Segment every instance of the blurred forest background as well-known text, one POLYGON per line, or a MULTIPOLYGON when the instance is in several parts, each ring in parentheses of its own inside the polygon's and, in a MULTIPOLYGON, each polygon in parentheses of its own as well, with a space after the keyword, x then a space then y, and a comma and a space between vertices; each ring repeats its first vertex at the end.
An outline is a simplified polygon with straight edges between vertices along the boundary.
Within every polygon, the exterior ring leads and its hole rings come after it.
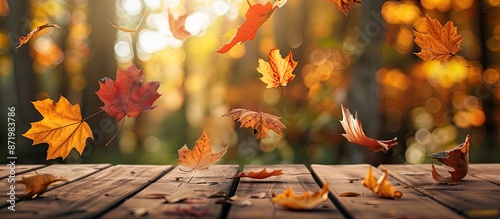
MULTIPOLYGON (((500 162, 500 52, 500 0, 413 0, 389 1, 365 0, 363 5, 354 5, 347 17, 326 0, 288 0, 287 4, 276 10, 268 21, 261 26, 254 40, 246 42, 223 55, 215 52, 229 40, 222 35, 244 22, 248 4, 243 0, 0 0, 0 112, 2 148, 0 160, 6 163, 7 107, 16 106, 17 163, 129 163, 176 164, 177 150, 186 143, 190 148, 205 128, 214 150, 230 145, 222 163, 257 164, 286 163, 322 163, 326 164, 349 163, 418 163, 433 162, 425 155, 451 148, 463 142, 466 134, 471 133, 470 161, 474 163, 500 162), (50 97, 56 101, 62 95, 81 106, 83 117, 94 114, 103 104, 94 93, 99 89, 99 79, 105 76, 114 80, 117 68, 125 68, 133 63, 145 70, 145 81, 156 80, 162 82, 158 92, 162 95, 155 103, 156 108, 141 115, 138 119, 128 118, 116 139, 105 145, 117 131, 117 121, 103 113, 88 120, 96 140, 89 140, 82 156, 74 151, 64 160, 45 161, 47 144, 31 146, 32 141, 20 135, 29 129, 29 124, 42 118, 30 102, 50 97), (443 66, 437 61, 423 61, 412 53, 420 51, 414 42, 413 30, 425 32, 425 14, 444 22, 452 20, 464 39, 458 55, 443 66), (279 89, 266 89, 256 69, 259 57, 268 61, 268 51, 276 46, 284 57, 291 50, 298 65, 294 72, 296 78, 283 88, 283 96, 279 89), (348 143, 340 134, 344 132, 339 122, 341 104, 358 113, 367 135, 377 139, 391 139, 397 135, 399 144, 387 153, 368 153, 367 148, 348 143), (257 142, 250 129, 241 129, 232 119, 220 117, 233 108, 243 108, 279 115, 287 127, 282 138, 273 132, 261 142, 257 142), (169 30, 167 8, 177 15, 188 14, 185 27, 193 36, 183 42, 174 38, 169 30), (26 45, 12 54, 20 36, 45 23, 55 23, 63 27, 44 29, 26 45), (133 29, 145 14, 144 20, 137 32, 129 33, 116 30, 108 22, 133 29)), ((253 4, 268 1, 249 0, 253 4)))

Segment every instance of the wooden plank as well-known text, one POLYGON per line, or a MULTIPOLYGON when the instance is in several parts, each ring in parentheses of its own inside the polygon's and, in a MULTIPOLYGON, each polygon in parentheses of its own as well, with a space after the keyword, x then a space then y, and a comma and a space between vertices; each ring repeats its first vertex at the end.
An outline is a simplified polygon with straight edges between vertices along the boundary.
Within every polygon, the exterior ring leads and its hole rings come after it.
POLYGON ((228 177, 233 177, 238 173, 239 165, 211 165, 208 170, 192 172, 181 171, 185 167, 177 167, 157 181, 146 188, 139 193, 116 208, 106 213, 102 218, 136 218, 135 214, 144 215, 140 218, 190 218, 190 215, 175 214, 176 208, 187 209, 194 207, 203 211, 207 211, 203 217, 206 218, 223 218, 223 204, 215 204, 215 200, 222 198, 220 197, 211 197, 215 194, 224 195, 228 196, 233 179, 228 179, 228 177), (165 195, 167 199, 173 201, 188 198, 193 198, 198 199, 201 203, 194 204, 182 203, 166 203, 164 199, 151 199, 150 194, 161 194, 165 195))
MULTIPOLYGON (((400 199, 385 199, 378 196, 362 185, 362 181, 368 172, 369 164, 347 165, 320 165, 312 164, 311 168, 314 174, 319 178, 322 183, 328 182, 330 186, 330 191, 335 197, 336 202, 339 203, 348 215, 353 218, 461 218, 459 215, 418 192, 401 184, 393 178, 389 178, 390 183, 394 186, 396 191, 401 191, 404 196, 400 199), (362 195, 357 197, 340 197, 340 195, 348 192, 353 192, 362 195)), ((380 178, 383 172, 373 167, 375 177, 380 178)))
POLYGON ((497 185, 500 185, 500 164, 486 163, 482 164, 469 164, 469 172, 468 174, 473 176, 493 183, 497 185))
MULTIPOLYGON (((27 172, 31 170, 38 169, 44 166, 45 165, 34 165, 28 164, 30 165, 24 164, 18 164, 13 167, 15 167, 15 171, 13 175, 19 175, 23 173, 27 172)), ((7 164, 8 165, 1 165, 0 168, 0 180, 6 178, 10 175, 11 175, 11 166, 7 164)))
POLYGON ((143 165, 139 166, 127 165, 119 165, 108 168, 89 176, 68 184, 56 188, 46 192, 46 198, 38 198, 31 200, 18 203, 15 207, 15 212, 9 210, 5 208, 0 209, 0 215, 4 218, 95 218, 113 206, 121 202, 149 184, 167 172, 173 166, 165 165, 143 165))
MULTIPOLYGON (((482 180, 470 175, 461 180, 458 185, 446 185, 438 183, 432 179, 431 171, 432 173, 431 164, 416 164, 414 165, 382 165, 378 168, 387 168, 392 176, 396 178, 400 181, 445 205, 459 213, 468 217, 476 217, 477 215, 493 217, 500 217, 500 187, 492 183, 482 180)), ((444 175, 449 168, 442 166, 436 166, 436 170, 444 175)))
MULTIPOLYGON (((48 191, 62 185, 73 182, 106 168, 110 166, 110 164, 57 164, 55 165, 47 166, 43 168, 34 170, 17 175, 14 179, 19 180, 23 177, 38 174, 51 174, 57 177, 61 177, 68 178, 68 181, 55 183, 49 186, 48 191)), ((10 190, 10 183, 0 183, 0 197, 3 197, 7 198, 7 194, 10 190)), ((25 186, 24 184, 15 184, 15 192, 16 196, 20 196, 24 194, 25 186)), ((4 207, 11 204, 7 203, 1 203, 0 207, 4 207)), ((16 198, 16 202, 22 201, 16 198)))
POLYGON ((254 198, 250 195, 265 192, 268 194, 281 194, 287 188, 291 188, 296 194, 300 194, 306 191, 310 191, 315 192, 321 189, 315 181, 307 168, 301 164, 289 164, 287 165, 255 165, 245 166, 244 171, 259 171, 265 167, 270 171, 277 169, 282 169, 285 174, 265 179, 257 179, 241 178, 237 187, 236 194, 239 198, 252 200, 252 206, 248 207, 242 207, 232 206, 228 214, 228 218, 316 218, 343 218, 343 215, 337 209, 329 199, 327 201, 312 211, 291 211, 274 205, 269 197, 264 199, 254 198))

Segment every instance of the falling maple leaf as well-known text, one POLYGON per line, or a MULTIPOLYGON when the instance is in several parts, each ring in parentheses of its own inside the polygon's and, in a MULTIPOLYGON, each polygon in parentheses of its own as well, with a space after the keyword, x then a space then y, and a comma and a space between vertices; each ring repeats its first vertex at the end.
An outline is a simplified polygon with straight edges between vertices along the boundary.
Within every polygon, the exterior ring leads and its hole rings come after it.
POLYGON ((15 49, 16 50, 20 48, 20 47, 24 45, 40 31, 46 28, 52 27, 56 27, 57 28, 62 29, 59 25, 55 24, 44 24, 40 26, 39 26, 33 30, 25 36, 20 36, 19 40, 18 45, 15 49))
POLYGON ((315 192, 314 194, 309 191, 307 191, 300 195, 295 195, 292 189, 288 188, 281 194, 276 196, 272 199, 273 202, 287 209, 294 210, 310 210, 315 208, 319 205, 324 202, 328 199, 329 185, 325 183, 321 191, 315 192))
POLYGON ((265 138, 268 134, 268 130, 270 129, 274 131, 279 135, 282 136, 281 128, 286 128, 286 126, 280 122, 281 117, 261 112, 256 112, 245 109, 242 109, 234 109, 227 113, 222 116, 225 117, 229 117, 236 121, 241 123, 240 127, 247 128, 253 128, 253 133, 257 139, 261 140, 265 138))
POLYGON ((117 70, 116 82, 106 77, 100 81, 100 88, 96 93, 100 99, 105 105, 100 108, 120 122, 126 114, 127 117, 138 117, 142 112, 154 109, 152 105, 160 96, 157 91, 160 85, 158 81, 151 81, 142 85, 143 71, 132 64, 125 70, 117 70))
POLYGON ((454 25, 452 21, 448 21, 443 27, 437 19, 433 19, 426 14, 426 25, 427 33, 420 33, 414 30, 415 42, 421 49, 420 53, 414 53, 423 60, 435 60, 440 61, 441 64, 444 64, 448 61, 454 56, 461 50, 461 43, 463 39, 463 36, 457 33, 457 29, 454 25))
POLYGON ((292 81, 296 77, 292 73, 296 66, 298 62, 294 61, 292 55, 291 50, 284 59, 282 58, 278 49, 275 48, 270 50, 269 55, 269 62, 264 61, 263 59, 259 59, 259 66, 257 67, 257 71, 264 75, 259 79, 268 85, 266 88, 275 88, 279 86, 286 86, 288 82, 292 81))
POLYGON ((467 135, 464 143, 461 144, 450 150, 427 155, 454 169, 452 171, 448 171, 451 175, 451 177, 444 177, 439 174, 436 170, 433 163, 432 166, 432 175, 435 180, 442 183, 451 184, 456 184, 467 175, 468 171, 469 157, 470 135, 467 135))
POLYGON ((350 3, 360 4, 364 3, 360 0, 329 0, 330 3, 334 3, 334 1, 337 5, 339 10, 340 10, 346 17, 351 9, 351 7, 350 3))
POLYGON ((353 117, 349 110, 343 106, 341 106, 343 119, 340 122, 346 133, 342 135, 350 142, 356 143, 356 144, 368 147, 370 152, 377 152, 382 151, 386 153, 389 149, 397 145, 397 137, 391 140, 377 140, 370 138, 366 136, 363 130, 362 125, 358 118, 357 113, 355 117, 353 117))
POLYGON ((59 102, 55 102, 48 98, 44 100, 32 102, 35 107, 44 118, 40 121, 31 123, 31 128, 25 133, 22 135, 33 140, 33 146, 42 143, 48 143, 49 145, 47 152, 47 160, 62 157, 64 160, 68 155, 73 147, 79 152, 80 156, 85 148, 87 138, 93 138, 91 130, 88 124, 82 120, 79 104, 71 105, 65 97, 61 96, 59 102))
POLYGON ((212 153, 212 150, 210 144, 210 140, 208 136, 204 130, 201 136, 197 140, 193 149, 191 150, 185 145, 180 149, 178 151, 179 158, 178 161, 180 164, 186 167, 193 168, 190 170, 206 170, 211 165, 216 162, 220 160, 222 156, 226 153, 228 146, 227 146, 216 153, 212 153))
POLYGON ((139 28, 141 25, 146 14, 146 12, 145 12, 142 17, 141 19, 135 28, 133 28, 133 29, 120 26, 114 24, 109 21, 108 21, 110 25, 111 25, 115 28, 121 31, 126 32, 136 32, 139 28))
POLYGON ((391 185, 387 178, 388 178, 388 174, 386 169, 383 170, 383 175, 377 180, 373 174, 373 171, 371 166, 369 166, 369 168, 368 172, 366 176, 362 182, 363 186, 364 186, 369 189, 376 194, 383 198, 390 198, 397 199, 402 197, 402 192, 394 190, 394 186, 391 185))
POLYGON ((186 31, 185 26, 185 21, 187 17, 187 15, 185 14, 180 16, 176 19, 174 19, 173 14, 170 10, 167 11, 168 15, 169 27, 172 34, 175 38, 181 40, 181 41, 185 41, 191 34, 190 32, 186 31))
POLYGON ((49 185, 58 181, 66 181, 69 179, 65 178, 58 178, 54 176, 51 174, 38 174, 36 175, 31 176, 27 177, 24 177, 20 180, 16 181, 16 183, 25 184, 25 190, 24 194, 26 198, 32 199, 38 196, 43 194, 47 189, 49 185))
POLYGON ((284 174, 281 169, 277 170, 274 170, 270 172, 267 172, 266 168, 261 169, 263 170, 257 172, 251 171, 247 173, 243 172, 238 173, 234 178, 240 178, 245 177, 257 179, 263 179, 268 178, 272 176, 278 176, 284 174))
POLYGON ((259 27, 266 21, 268 20, 276 8, 281 7, 287 2, 283 0, 277 1, 273 4, 269 2, 264 5, 258 3, 253 5, 247 0, 248 5, 250 6, 248 10, 245 15, 246 19, 237 29, 236 33, 229 43, 222 46, 217 52, 222 54, 228 52, 231 48, 237 44, 240 44, 247 40, 253 40, 259 27))

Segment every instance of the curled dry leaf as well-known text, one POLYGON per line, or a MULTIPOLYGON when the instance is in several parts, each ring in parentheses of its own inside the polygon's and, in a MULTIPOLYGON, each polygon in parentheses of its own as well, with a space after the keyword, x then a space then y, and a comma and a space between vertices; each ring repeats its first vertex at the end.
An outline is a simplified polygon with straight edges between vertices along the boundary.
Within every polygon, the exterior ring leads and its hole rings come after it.
POLYGON ((444 177, 439 174, 436 170, 433 163, 432 166, 432 175, 435 180, 442 183, 451 184, 456 184, 467 175, 468 171, 469 157, 470 135, 467 135, 464 143, 461 144, 450 150, 427 155, 454 169, 448 172, 452 175, 449 177, 444 177))
POLYGON ((420 53, 414 53, 423 60, 435 60, 440 61, 441 64, 444 64, 448 61, 454 56, 461 50, 461 43, 463 39, 463 36, 457 33, 457 29, 454 25, 452 21, 448 21, 443 27, 437 19, 433 19, 426 14, 426 25, 427 33, 420 33, 416 31, 413 31, 415 36, 415 42, 421 49, 420 53))
POLYGON ((222 54, 227 52, 234 46, 242 43, 247 40, 253 40, 259 27, 266 21, 268 20, 276 8, 281 7, 286 3, 286 0, 279 0, 274 3, 274 5, 269 2, 264 5, 258 3, 253 5, 247 0, 248 5, 250 6, 248 10, 245 15, 246 19, 237 29, 236 32, 230 42, 222 46, 217 52, 222 54))
POLYGON ((212 150, 210 144, 210 140, 204 129, 202 134, 195 143, 193 150, 191 150, 185 145, 180 149, 178 151, 179 158, 178 161, 183 166, 191 168, 191 170, 206 170, 211 165, 216 162, 220 160, 222 156, 226 153, 228 146, 227 146, 216 153, 212 153, 212 150))
POLYGON ((62 157, 64 159, 68 156, 72 148, 75 148, 78 152, 81 155, 85 147, 87 138, 93 138, 92 132, 89 125, 84 121, 82 119, 80 108, 78 104, 73 105, 64 97, 62 95, 57 103, 48 98, 44 100, 32 102, 35 107, 43 117, 43 120, 31 123, 31 127, 23 136, 33 140, 33 146, 42 143, 49 143, 46 160, 62 157))
POLYGON ((347 15, 351 9, 351 5, 349 4, 353 3, 358 4, 362 4, 362 1, 360 0, 329 0, 330 4, 331 3, 335 2, 337 5, 339 10, 346 16, 348 16, 347 15))
POLYGON ((145 12, 142 17, 141 19, 135 28, 133 28, 133 29, 120 26, 114 24, 109 21, 108 21, 110 25, 111 25, 115 28, 121 31, 126 32, 136 32, 139 28, 141 25, 146 14, 146 12, 145 12))
POLYGON ((357 113, 355 117, 353 117, 349 110, 343 106, 341 106, 343 119, 340 122, 346 133, 342 135, 350 142, 352 142, 362 146, 367 146, 370 152, 377 152, 382 151, 385 153, 391 148, 397 145, 397 137, 391 140, 377 140, 370 138, 366 136, 363 130, 362 125, 358 118, 357 113))
POLYGON ((257 179, 263 179, 268 178, 272 176, 278 176, 284 174, 282 170, 274 170, 270 172, 267 172, 266 168, 265 168, 260 171, 257 172, 251 171, 247 173, 243 172, 238 173, 234 178, 238 178, 245 177, 257 179))
POLYGON ((278 49, 275 48, 270 50, 269 55, 269 62, 264 61, 263 59, 259 59, 259 65, 256 70, 263 75, 260 79, 263 82, 267 84, 267 88, 275 88, 279 86, 286 86, 288 82, 292 81, 296 77, 292 73, 296 66, 298 62, 293 60, 291 50, 284 59, 282 58, 278 49))
POLYGON ((397 199, 402 197, 402 192, 394 190, 394 186, 391 185, 387 178, 388 178, 387 170, 385 169, 383 170, 384 174, 377 180, 373 174, 373 171, 371 165, 365 178, 362 182, 363 185, 379 196, 383 198, 390 198, 397 199))
POLYGON ((241 123, 240 127, 247 128, 253 128, 253 133, 257 139, 261 140, 265 138, 268 134, 268 130, 270 129, 274 131, 279 135, 282 136, 281 128, 286 128, 286 126, 280 122, 281 117, 261 112, 257 112, 239 108, 240 109, 234 109, 227 113, 222 116, 225 117, 229 117, 236 121, 241 123))
POLYGON ((354 192, 344 192, 346 193, 342 193, 338 196, 341 197, 357 197, 361 196, 361 194, 354 192))
POLYGON ((18 49, 22 46, 24 45, 40 31, 46 28, 52 27, 56 27, 57 28, 62 29, 59 25, 55 24, 44 24, 40 26, 39 26, 33 30, 25 36, 20 36, 19 40, 18 45, 15 49, 17 50, 18 49))
POLYGON ((51 174, 40 174, 31 176, 28 177, 24 177, 20 180, 16 181, 16 183, 26 184, 25 185, 25 190, 24 194, 27 198, 32 199, 38 196, 43 194, 51 184, 60 181, 66 181, 69 179, 65 178, 58 178, 51 174))
POLYGON ((180 15, 180 16, 175 19, 172 12, 169 10, 167 11, 168 15, 169 27, 172 34, 175 38, 184 41, 190 36, 191 36, 191 33, 186 30, 185 27, 185 21, 187 17, 187 14, 180 15))
POLYGON ((329 184, 325 183, 321 191, 315 192, 314 194, 309 191, 304 192, 302 195, 295 195, 293 191, 288 187, 283 193, 276 196, 272 199, 274 203, 283 207, 287 209, 294 210, 311 210, 315 208, 319 205, 327 200, 328 198, 329 184))

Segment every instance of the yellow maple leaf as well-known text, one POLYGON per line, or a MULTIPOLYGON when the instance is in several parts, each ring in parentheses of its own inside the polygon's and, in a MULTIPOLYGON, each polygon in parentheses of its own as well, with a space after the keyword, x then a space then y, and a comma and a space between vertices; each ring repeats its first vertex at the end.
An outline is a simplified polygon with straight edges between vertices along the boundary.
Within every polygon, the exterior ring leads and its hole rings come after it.
POLYGON ((441 64, 444 64, 451 59, 455 54, 461 50, 461 43, 463 39, 463 36, 457 33, 457 28, 454 26, 452 21, 448 21, 443 27, 437 19, 433 19, 426 14, 426 25, 427 33, 420 33, 414 30, 415 42, 421 49, 420 53, 414 53, 423 60, 435 60, 440 61, 441 64))
POLYGON ((282 58, 278 49, 275 48, 270 50, 269 55, 269 62, 264 61, 263 59, 259 59, 259 65, 256 70, 263 75, 260 80, 267 84, 266 88, 276 88, 279 86, 286 86, 288 82, 292 81, 296 77, 292 73, 296 66, 298 62, 294 61, 292 55, 291 50, 285 58, 282 58))
POLYGON ((327 200, 328 198, 329 184, 325 183, 321 191, 315 192, 314 194, 309 191, 307 191, 300 195, 295 195, 292 189, 288 188, 281 194, 276 196, 272 199, 273 202, 285 208, 292 210, 310 210, 315 208, 319 205, 327 200))
POLYGON ((203 170, 208 169, 209 166, 216 162, 220 160, 222 156, 226 153, 228 146, 227 146, 216 153, 212 153, 212 150, 210 144, 210 140, 207 135, 205 131, 203 131, 202 135, 198 138, 193 149, 191 150, 185 145, 180 149, 178 151, 179 158, 178 161, 180 164, 186 167, 193 168, 190 170, 203 170))
POLYGON ((387 178, 387 170, 385 169, 383 170, 384 174, 377 180, 373 173, 372 167, 370 165, 367 175, 362 182, 363 186, 364 186, 369 189, 376 194, 383 198, 392 198, 394 199, 401 198, 403 194, 399 191, 395 191, 393 186, 390 183, 387 178))
POLYGON ((47 189, 49 185, 58 181, 66 181, 69 179, 65 178, 58 178, 54 176, 51 174, 38 174, 31 176, 27 177, 23 177, 22 179, 17 181, 16 183, 25 184, 25 193, 24 193, 27 198, 32 199, 44 193, 47 189))
POLYGON ((40 101, 31 102, 44 118, 40 121, 31 123, 31 128, 25 133, 22 135, 33 140, 33 146, 42 143, 48 143, 49 145, 47 152, 47 160, 62 157, 64 160, 68 155, 73 147, 79 152, 80 156, 85 148, 87 138, 93 138, 91 130, 88 124, 84 121, 82 119, 80 108, 78 104, 73 105, 65 98, 62 95, 58 103, 48 98, 40 101))

